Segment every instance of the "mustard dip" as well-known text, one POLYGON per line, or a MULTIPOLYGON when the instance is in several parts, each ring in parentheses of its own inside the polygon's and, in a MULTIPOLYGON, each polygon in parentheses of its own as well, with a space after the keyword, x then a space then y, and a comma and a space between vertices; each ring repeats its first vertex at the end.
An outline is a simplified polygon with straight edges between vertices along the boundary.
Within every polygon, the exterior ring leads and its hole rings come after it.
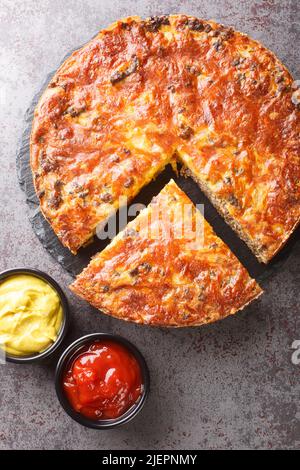
POLYGON ((48 348, 57 338, 62 322, 63 314, 61 302, 57 292, 45 281, 33 275, 21 274, 15 274, 0 282, 0 347, 10 354, 21 356, 25 356, 41 352, 48 348))

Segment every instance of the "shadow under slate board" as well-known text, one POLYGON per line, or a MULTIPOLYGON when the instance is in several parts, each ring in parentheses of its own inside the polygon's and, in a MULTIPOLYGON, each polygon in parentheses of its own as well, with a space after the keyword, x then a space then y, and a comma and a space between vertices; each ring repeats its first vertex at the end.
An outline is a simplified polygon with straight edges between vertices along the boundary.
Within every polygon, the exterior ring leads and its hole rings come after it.
MULTIPOLYGON (((22 137, 17 154, 17 168, 19 182, 26 196, 26 201, 29 208, 29 216, 34 232, 44 247, 71 275, 75 276, 87 266, 92 256, 103 249, 111 240, 99 240, 96 236, 94 242, 85 247, 80 249, 77 255, 73 255, 62 245, 49 224, 43 216, 39 208, 39 202, 35 193, 30 165, 30 152, 29 143, 34 110, 40 97, 55 72, 51 72, 46 78, 38 93, 34 97, 26 113, 22 137)), ((192 179, 181 176, 177 176, 169 165, 156 179, 143 189, 132 203, 141 203, 147 205, 159 192, 172 177, 195 204, 204 204, 204 213, 207 220, 212 226, 217 234, 230 248, 248 270, 251 276, 255 278, 260 282, 264 282, 267 278, 278 270, 292 253, 296 244, 300 244, 300 227, 296 230, 280 253, 267 265, 258 262, 255 257, 245 244, 238 237, 226 223, 192 179)), ((62 62, 70 56, 74 49, 65 56, 62 62)))

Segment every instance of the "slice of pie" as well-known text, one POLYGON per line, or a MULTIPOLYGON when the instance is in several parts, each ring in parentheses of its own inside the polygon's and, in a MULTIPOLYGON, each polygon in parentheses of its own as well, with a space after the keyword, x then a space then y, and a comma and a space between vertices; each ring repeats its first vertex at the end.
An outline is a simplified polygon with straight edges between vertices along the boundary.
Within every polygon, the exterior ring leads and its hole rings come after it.
POLYGON ((115 237, 108 247, 96 256, 70 287, 72 291, 105 313, 124 320, 159 326, 194 326, 216 321, 237 312, 262 294, 262 290, 225 244, 216 236, 211 227, 182 190, 171 180, 146 208, 115 237))

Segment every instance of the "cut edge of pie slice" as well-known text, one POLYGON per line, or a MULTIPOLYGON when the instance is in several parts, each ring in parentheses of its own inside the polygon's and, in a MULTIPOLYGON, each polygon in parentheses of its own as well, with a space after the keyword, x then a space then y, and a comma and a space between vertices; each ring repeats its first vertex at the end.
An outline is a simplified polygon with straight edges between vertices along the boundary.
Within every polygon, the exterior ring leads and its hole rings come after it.
POLYGON ((224 199, 218 197, 210 188, 208 183, 187 166, 181 169, 181 173, 183 176, 192 178, 212 204, 220 215, 222 216, 224 220, 238 236, 247 246, 255 256, 260 263, 268 264, 271 260, 283 247, 299 224, 298 220, 293 227, 286 233, 284 238, 280 240, 280 245, 276 246, 275 250, 270 250, 266 251, 261 245, 254 240, 235 217, 231 215, 224 199))
POLYGON ((216 321, 236 313, 262 294, 262 290, 223 241, 218 238, 211 227, 185 193, 171 180, 141 213, 121 231, 101 253, 97 254, 70 287, 73 292, 103 312, 117 318, 141 324, 170 327, 198 326, 216 321))

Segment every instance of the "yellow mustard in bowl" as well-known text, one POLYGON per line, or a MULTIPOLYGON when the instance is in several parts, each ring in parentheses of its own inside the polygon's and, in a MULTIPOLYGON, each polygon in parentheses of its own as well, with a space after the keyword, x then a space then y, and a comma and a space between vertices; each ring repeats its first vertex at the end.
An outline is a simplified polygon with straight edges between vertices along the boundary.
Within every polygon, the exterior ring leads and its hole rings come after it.
POLYGON ((43 352, 56 341, 62 324, 63 316, 63 311, 59 295, 52 286, 45 281, 33 275, 27 274, 17 274, 12 275, 0 282, 0 347, 10 354, 18 356, 25 356, 43 352))

